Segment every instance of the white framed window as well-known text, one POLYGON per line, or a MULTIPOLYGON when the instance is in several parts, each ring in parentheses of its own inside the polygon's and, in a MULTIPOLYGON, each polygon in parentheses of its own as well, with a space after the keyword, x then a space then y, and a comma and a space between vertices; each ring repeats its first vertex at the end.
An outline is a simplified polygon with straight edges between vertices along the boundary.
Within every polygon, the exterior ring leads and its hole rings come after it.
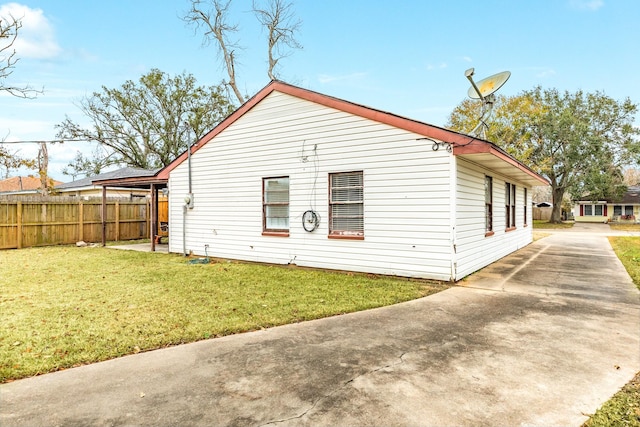
POLYGON ((363 171, 334 173, 329 174, 329 237, 364 238, 364 192, 363 171))
POLYGON ((509 183, 505 183, 505 226, 507 229, 516 228, 515 218, 516 219, 516 185, 509 183))
MULTIPOLYGON (((607 216, 607 206, 603 204, 582 204, 581 207, 581 216, 607 216)), ((615 206, 614 211, 615 213, 615 206)))
POLYGON ((485 176, 484 184, 485 196, 485 233, 493 233, 493 220, 492 222, 493 214, 493 181, 491 176, 485 176))
POLYGON ((263 232, 289 233, 289 177, 276 177, 274 178, 263 178, 263 232))
POLYGON ((614 205, 613 209, 614 209, 613 215, 617 217, 630 217, 634 215, 633 212, 633 205, 614 205))
POLYGON ((527 188, 523 188, 523 223, 525 226, 529 223, 527 221, 528 203, 528 192, 527 188))

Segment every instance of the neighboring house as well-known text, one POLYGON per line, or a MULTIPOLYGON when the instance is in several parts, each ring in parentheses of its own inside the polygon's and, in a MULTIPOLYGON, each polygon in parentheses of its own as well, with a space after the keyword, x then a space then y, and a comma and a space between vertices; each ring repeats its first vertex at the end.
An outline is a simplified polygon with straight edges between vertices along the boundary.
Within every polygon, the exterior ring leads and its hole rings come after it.
POLYGON ((533 220, 542 220, 546 221, 550 220, 552 212, 552 204, 548 202, 533 202, 532 207, 533 205, 533 220))
MULTIPOLYGON (((0 195, 17 195, 40 194, 41 185, 41 181, 39 177, 26 176, 28 177, 20 176, 8 178, 9 179, 0 180, 0 195)), ((60 181, 51 180, 52 185, 57 185, 62 183, 60 181)))
MULTIPOLYGON (((102 187, 98 185, 93 184, 94 181, 125 178, 135 176, 153 175, 159 170, 149 170, 129 167, 125 167, 120 169, 66 183, 61 183, 55 186, 54 190, 58 195, 84 198, 93 197, 102 197, 102 187)), ((149 190, 132 187, 126 188, 109 188, 106 193, 107 197, 127 198, 131 199, 136 198, 144 198, 149 196, 149 190)))
POLYGON ((535 207, 542 208, 552 208, 553 205, 551 203, 547 202, 542 202, 538 203, 534 202, 533 204, 535 207))
POLYGON ((605 222, 628 221, 639 222, 640 216, 640 186, 629 186, 621 199, 615 200, 610 198, 605 200, 596 201, 592 201, 587 198, 577 201, 574 207, 574 215, 576 222, 605 222))

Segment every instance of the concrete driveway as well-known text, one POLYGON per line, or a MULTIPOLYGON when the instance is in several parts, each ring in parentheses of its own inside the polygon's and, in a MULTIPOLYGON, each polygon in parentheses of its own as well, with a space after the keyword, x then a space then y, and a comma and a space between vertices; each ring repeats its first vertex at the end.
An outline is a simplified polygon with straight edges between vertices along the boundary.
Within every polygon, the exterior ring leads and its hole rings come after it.
POLYGON ((507 426, 578 426, 640 369, 640 295, 602 234, 558 233, 541 240, 479 272, 459 286, 429 297, 389 307, 164 349, 0 385, 0 425, 116 426, 121 425, 173 426, 251 425, 256 426, 344 425, 507 426))

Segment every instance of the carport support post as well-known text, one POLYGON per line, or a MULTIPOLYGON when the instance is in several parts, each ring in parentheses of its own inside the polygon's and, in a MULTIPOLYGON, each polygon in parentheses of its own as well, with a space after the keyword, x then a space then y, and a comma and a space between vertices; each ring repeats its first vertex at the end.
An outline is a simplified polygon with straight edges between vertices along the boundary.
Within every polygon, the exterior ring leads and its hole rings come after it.
POLYGON ((102 185, 102 207, 101 211, 102 221, 102 246, 106 246, 106 225, 107 215, 106 194, 106 186, 102 185))
POLYGON ((151 201, 150 205, 151 209, 151 225, 150 229, 151 233, 151 251, 155 253, 156 247, 156 240, 155 240, 157 233, 157 223, 158 219, 157 210, 157 188, 153 182, 150 186, 151 197, 151 201))

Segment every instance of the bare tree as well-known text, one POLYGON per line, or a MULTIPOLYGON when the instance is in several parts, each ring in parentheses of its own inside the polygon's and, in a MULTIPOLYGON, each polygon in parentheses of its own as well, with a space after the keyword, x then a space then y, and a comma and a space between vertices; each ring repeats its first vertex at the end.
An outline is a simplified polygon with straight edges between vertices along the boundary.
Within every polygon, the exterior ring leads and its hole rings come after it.
POLYGON ((229 79, 228 81, 223 82, 226 86, 231 88, 235 96, 241 104, 245 102, 245 98, 240 91, 237 86, 235 74, 235 50, 241 48, 238 43, 230 40, 229 35, 238 31, 238 25, 231 25, 226 21, 231 0, 224 2, 217 0, 212 0, 213 9, 209 9, 204 5, 202 0, 191 0, 191 8, 188 13, 184 16, 183 20, 197 29, 203 28, 204 32, 203 45, 208 45, 213 41, 218 44, 219 52, 222 57, 229 79))
POLYGON ((7 82, 8 77, 12 74, 16 64, 20 60, 16 56, 16 52, 13 46, 18 36, 19 31, 22 26, 21 21, 10 15, 7 17, 0 16, 0 91, 5 91, 16 97, 25 98, 33 98, 43 91, 37 90, 28 85, 24 86, 14 86, 7 82))
MULTIPOLYGON (((241 103, 245 103, 245 98, 238 88, 236 80, 236 60, 235 51, 242 48, 237 42, 230 39, 231 34, 239 31, 238 25, 232 25, 228 23, 229 8, 232 1, 212 0, 208 1, 204 0, 191 0, 191 8, 183 18, 184 21, 198 29, 204 29, 203 45, 216 44, 218 48, 229 78, 228 82, 223 82, 226 86, 231 88, 237 100, 241 103)), ((301 27, 301 21, 294 18, 292 3, 288 3, 283 0, 268 0, 266 7, 262 9, 254 0, 252 9, 258 20, 267 30, 268 36, 268 75, 271 80, 277 79, 276 67, 280 59, 290 55, 291 51, 287 49, 301 49, 302 47, 294 37, 301 27)))
POLYGON ((47 144, 43 142, 39 143, 39 147, 37 159, 37 163, 40 181, 41 181, 40 191, 43 196, 49 195, 51 188, 51 183, 48 176, 48 151, 47 144))
POLYGON ((275 68, 281 58, 289 56, 292 52, 285 48, 300 49, 303 48, 295 38, 295 34, 299 31, 302 23, 300 20, 295 20, 295 16, 293 12, 291 3, 286 3, 282 0, 269 0, 266 9, 259 8, 255 0, 253 2, 253 10, 258 20, 268 30, 268 58, 269 64, 268 71, 268 75, 271 80, 276 80, 276 75, 275 68))
POLYGON ((16 170, 22 167, 33 169, 35 166, 35 161, 24 158, 19 154, 19 150, 11 150, 5 147, 2 143, 5 142, 4 137, 0 142, 0 179, 4 179, 9 178, 12 170, 16 170))
POLYGON ((640 169, 634 168, 630 168, 626 170, 625 169, 623 177, 623 181, 625 185, 630 186, 640 185, 640 169))

